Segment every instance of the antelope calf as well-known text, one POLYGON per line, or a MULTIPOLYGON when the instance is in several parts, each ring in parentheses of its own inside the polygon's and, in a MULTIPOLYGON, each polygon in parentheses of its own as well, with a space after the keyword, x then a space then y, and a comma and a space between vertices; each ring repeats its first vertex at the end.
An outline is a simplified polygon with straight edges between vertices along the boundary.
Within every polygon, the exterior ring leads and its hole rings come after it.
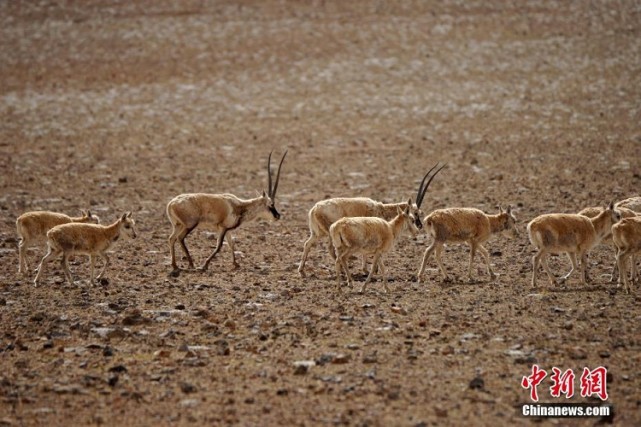
POLYGON ((587 253, 610 233, 612 225, 621 220, 621 214, 614 207, 613 202, 599 214, 593 218, 577 214, 545 214, 537 217, 530 222, 527 227, 529 238, 537 250, 532 260, 533 265, 532 286, 536 286, 538 268, 540 263, 547 273, 552 285, 556 285, 556 280, 548 265, 547 260, 550 253, 567 253, 572 265, 571 270, 561 279, 566 280, 577 268, 577 255, 581 263, 581 284, 586 285, 587 265, 587 253))
POLYGON ((336 252, 335 266, 339 292, 341 289, 340 284, 341 268, 345 273, 348 285, 352 284, 353 280, 348 267, 348 259, 352 254, 373 255, 372 267, 366 280, 360 290, 363 294, 377 266, 383 275, 385 292, 389 292, 382 257, 389 251, 404 229, 408 228, 413 235, 417 233, 416 219, 410 211, 409 205, 402 209, 397 206, 397 215, 390 221, 375 217, 353 217, 341 218, 330 226, 329 231, 331 242, 336 252))
POLYGON ((38 268, 38 272, 34 280, 34 285, 37 285, 44 269, 44 265, 52 258, 62 254, 62 265, 66 279, 72 286, 74 283, 68 265, 68 258, 72 255, 88 255, 90 259, 91 274, 90 283, 94 282, 95 257, 99 257, 104 260, 104 265, 97 279, 102 278, 109 263, 109 258, 105 252, 123 235, 132 238, 136 238, 135 222, 132 217, 131 212, 127 212, 115 222, 110 225, 71 223, 56 226, 47 232, 48 253, 44 256, 38 268))
POLYGON ((76 217, 71 217, 60 213, 45 211, 35 211, 22 214, 16 221, 17 234, 20 239, 19 246, 19 274, 26 274, 28 267, 26 252, 29 247, 46 244, 47 238, 46 234, 52 228, 58 225, 69 223, 91 223, 98 224, 100 220, 96 215, 92 215, 91 211, 81 211, 82 216, 76 217))
MULTIPOLYGON (((599 215, 604 209, 603 207, 590 207, 584 209, 579 212, 579 215, 585 216, 589 218, 593 218, 599 215)), ((619 206, 618 204, 615 204, 616 209, 620 212, 622 218, 626 218, 633 217, 637 216, 637 212, 628 208, 619 206)), ((608 233, 600 242, 606 245, 611 246, 616 248, 612 239, 612 234, 608 233)), ((618 276, 619 272, 618 267, 618 263, 615 261, 610 278, 611 282, 615 281, 618 276)))
POLYGON ((501 207, 498 214, 489 215, 478 209, 472 208, 456 208, 440 209, 433 212, 424 219, 424 225, 428 234, 432 236, 433 242, 425 251, 422 262, 417 275, 417 281, 420 282, 427 263, 432 253, 435 253, 436 260, 444 280, 450 280, 442 262, 442 248, 447 243, 466 242, 470 247, 470 257, 468 269, 468 279, 472 282, 472 265, 477 249, 485 259, 488 273, 492 280, 496 277, 490 266, 489 254, 483 245, 489 238, 493 234, 510 231, 513 236, 517 236, 516 221, 510 205, 505 212, 501 207))
POLYGON ((275 201, 282 164, 287 153, 287 150, 281 159, 273 186, 272 187, 271 154, 269 154, 267 167, 268 179, 268 191, 259 197, 251 199, 241 199, 231 194, 212 194, 200 193, 182 194, 177 196, 168 203, 166 211, 173 228, 169 241, 171 260, 173 271, 179 271, 175 254, 175 244, 178 240, 188 261, 189 268, 194 269, 194 264, 184 239, 199 225, 210 228, 219 233, 215 250, 198 270, 206 271, 210 262, 220 250, 226 236, 232 256, 232 261, 234 268, 239 268, 235 256, 233 242, 230 232, 245 223, 261 217, 279 220, 280 215, 275 206, 275 201))
POLYGON ((629 294, 632 285, 637 275, 636 262, 633 256, 641 251, 641 217, 637 216, 623 219, 612 227, 612 238, 617 249, 616 259, 618 267, 620 273, 619 278, 619 283, 623 282, 624 288, 629 294), (630 259, 632 260, 632 279, 630 280, 627 273, 627 264, 630 259))
MULTIPOLYGON (((422 213, 420 209, 427 189, 434 178, 446 165, 440 168, 425 182, 429 175, 438 165, 438 163, 426 173, 419 185, 415 205, 410 198, 407 202, 393 203, 382 203, 369 198, 362 197, 352 198, 333 198, 317 202, 309 211, 308 218, 310 236, 304 244, 304 250, 298 271, 301 276, 305 278, 304 267, 311 247, 319 238, 327 236, 329 239, 329 229, 332 224, 342 218, 349 217, 378 217, 389 221, 397 215, 398 208, 404 209, 409 207, 410 211, 414 217, 416 227, 423 228, 420 219, 422 213)), ((337 259, 331 239, 329 240, 329 251, 332 259, 337 259)), ((365 261, 362 266, 365 267, 365 261)))

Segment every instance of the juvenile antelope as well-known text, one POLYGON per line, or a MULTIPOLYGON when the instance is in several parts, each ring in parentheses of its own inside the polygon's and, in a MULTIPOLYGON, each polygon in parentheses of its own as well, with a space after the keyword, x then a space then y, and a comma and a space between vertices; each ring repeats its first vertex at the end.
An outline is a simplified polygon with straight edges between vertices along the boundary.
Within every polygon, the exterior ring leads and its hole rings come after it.
POLYGON ((178 240, 188 261, 189 268, 194 269, 194 264, 185 242, 185 238, 199 225, 210 228, 219 233, 216 248, 199 269, 201 271, 206 271, 210 262, 220 250, 226 236, 232 256, 232 262, 235 269, 239 267, 235 257, 233 242, 230 232, 246 222, 262 217, 280 220, 280 215, 275 206, 275 201, 282 164, 287 153, 287 150, 282 157, 278 167, 275 181, 272 186, 271 154, 269 154, 267 167, 268 179, 268 186, 267 193, 263 192, 261 196, 253 199, 241 199, 231 194, 210 194, 202 193, 182 194, 177 196, 168 203, 166 211, 173 228, 169 241, 172 267, 175 272, 179 270, 176 260, 175 251, 175 244, 178 240))
POLYGON ((618 202, 614 205, 618 208, 626 208, 634 211, 638 213, 641 213, 641 196, 634 196, 636 197, 631 197, 618 202))
POLYGON ((619 283, 623 282, 624 288, 629 294, 632 285, 637 275, 636 262, 633 256, 641 251, 641 217, 637 216, 623 219, 612 227, 612 238, 617 248, 617 254, 616 259, 620 273, 619 279, 619 283), (630 259, 632 260, 632 279, 630 280, 627 273, 627 264, 630 259))
POLYGON ((28 267, 26 252, 29 247, 46 244, 47 238, 46 233, 52 228, 58 225, 74 222, 75 223, 91 223, 98 224, 100 219, 89 211, 81 211, 82 216, 78 217, 71 217, 60 213, 45 211, 34 211, 22 214, 16 221, 17 234, 20 239, 19 246, 19 274, 26 274, 28 267))
POLYGON ((412 235, 417 233, 416 219, 410 211, 409 203, 404 209, 397 207, 397 215, 390 221, 375 217, 351 217, 341 218, 330 226, 329 231, 331 242, 336 252, 335 266, 339 291, 341 290, 340 284, 341 268, 345 273, 349 287, 353 281, 347 263, 348 259, 352 254, 373 255, 372 267, 367 278, 359 292, 364 293, 366 286, 370 281, 377 266, 383 275, 385 292, 389 292, 385 270, 382 258, 392 247, 405 228, 409 228, 412 235))
POLYGON ((426 250, 416 280, 420 282, 427 263, 432 253, 435 253, 436 260, 444 280, 450 280, 442 262, 442 250, 445 243, 466 242, 470 247, 470 257, 468 269, 468 279, 472 281, 472 265, 477 250, 481 253, 486 263, 488 273, 492 280, 496 277, 490 266, 489 254, 483 245, 489 238, 493 234, 510 231, 513 236, 517 236, 516 221, 510 205, 505 212, 501 207, 497 215, 489 215, 480 210, 473 208, 456 208, 440 209, 433 212, 424 219, 424 223, 427 233, 432 236, 433 242, 426 250))
MULTIPOLYGON (((308 216, 308 221, 310 232, 310 236, 304 244, 304 250, 298 270, 299 274, 304 277, 304 267, 311 247, 319 238, 327 236, 329 239, 329 229, 332 224, 342 218, 349 217, 376 217, 390 220, 396 216, 398 208, 404 209, 408 206, 414 218, 416 227, 420 229, 422 225, 420 218, 422 214, 421 207, 426 191, 434 178, 446 165, 440 168, 425 182, 429 175, 438 165, 438 163, 428 171, 423 178, 418 188, 415 205, 410 198, 407 202, 393 203, 383 203, 365 197, 351 198, 332 198, 317 202, 310 210, 308 216)), ((329 240, 329 251, 333 260, 337 258, 330 238, 329 240)))
MULTIPOLYGON (((591 207, 583 209, 578 213, 589 218, 593 218, 600 214, 604 209, 603 207, 591 207)), ((620 212, 622 218, 626 218, 638 216, 636 211, 615 204, 616 209, 620 212)), ((612 234, 608 233, 600 242, 604 244, 616 248, 612 239, 612 234)), ((615 261, 610 278, 611 283, 617 279, 619 272, 618 267, 618 263, 615 261)))
POLYGON ((561 279, 566 280, 577 268, 577 255, 581 263, 581 284, 586 285, 587 265, 587 258, 588 252, 610 233, 611 226, 621 219, 619 211, 615 209, 612 202, 600 214, 593 218, 577 214, 545 214, 535 218, 528 224, 527 228, 530 241, 535 247, 537 251, 532 260, 533 265, 532 286, 536 286, 538 268, 540 263, 547 273, 552 285, 556 285, 556 280, 548 265, 547 260, 550 253, 567 253, 573 268, 561 279))
POLYGON ((68 265, 68 258, 72 255, 89 255, 91 271, 90 278, 90 283, 94 283, 94 270, 96 257, 100 257, 104 261, 104 265, 97 279, 102 278, 109 263, 109 259, 106 252, 123 234, 130 238, 136 238, 135 222, 132 217, 131 212, 127 212, 111 225, 69 223, 56 226, 47 232, 48 253, 44 256, 38 268, 38 272, 34 280, 34 285, 37 285, 44 269, 44 265, 52 258, 62 254, 62 265, 66 279, 72 286, 74 283, 68 265))

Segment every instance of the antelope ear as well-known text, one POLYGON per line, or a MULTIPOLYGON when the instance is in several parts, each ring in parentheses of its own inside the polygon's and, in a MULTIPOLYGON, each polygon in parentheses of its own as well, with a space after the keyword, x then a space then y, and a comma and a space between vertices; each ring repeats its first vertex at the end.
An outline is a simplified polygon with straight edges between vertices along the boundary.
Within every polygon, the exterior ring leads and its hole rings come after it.
POLYGON ((508 205, 506 211, 507 214, 511 214, 512 210, 512 206, 510 205, 508 205))
POLYGON ((262 192, 262 197, 265 198, 266 197, 266 193, 264 189, 262 192))
POLYGON ((412 199, 411 196, 408 200, 408 206, 412 206, 412 199))
POLYGON ((92 214, 90 210, 86 210, 88 211, 82 213, 86 214, 87 217, 92 217, 92 214))
POLYGON ((502 214, 503 212, 503 210, 501 205, 499 205, 499 214, 502 214))
POLYGON ((610 201, 609 206, 608 204, 608 209, 611 210, 615 209, 614 208, 614 201, 610 201))
POLYGON ((405 208, 404 213, 405 215, 409 215, 410 213, 410 205, 407 205, 409 206, 405 208))
POLYGON ((127 216, 128 218, 132 218, 132 213, 130 210, 128 213, 127 211, 127 216))

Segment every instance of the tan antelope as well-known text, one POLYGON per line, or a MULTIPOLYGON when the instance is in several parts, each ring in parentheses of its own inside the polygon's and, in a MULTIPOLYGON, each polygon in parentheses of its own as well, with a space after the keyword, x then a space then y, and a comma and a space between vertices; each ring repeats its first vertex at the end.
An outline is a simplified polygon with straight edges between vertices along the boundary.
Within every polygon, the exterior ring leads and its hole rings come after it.
POLYGON ((634 211, 638 213, 641 213, 641 196, 634 196, 636 197, 631 197, 623 200, 616 203, 616 207, 626 208, 634 211))
POLYGON ((436 210, 423 219, 426 232, 433 237, 433 242, 425 251, 422 262, 417 275, 417 281, 420 282, 427 263, 432 253, 435 253, 436 260, 444 280, 450 280, 442 262, 442 248, 447 243, 453 243, 466 242, 470 247, 470 257, 468 269, 468 279, 472 281, 472 265, 477 250, 481 253, 486 263, 488 273, 492 281, 496 277, 490 266, 489 254, 483 245, 493 234, 511 231, 513 236, 517 236, 516 221, 510 205, 505 211, 500 207, 497 215, 489 215, 478 209, 472 208, 450 208, 436 210))
POLYGON ((641 252, 641 217, 636 216, 623 219, 612 227, 612 238, 617 249, 616 259, 620 273, 619 278, 619 283, 623 283, 625 291, 629 293, 634 282, 637 276, 636 262, 633 256, 641 252), (628 278, 627 269, 627 262, 632 259, 631 274, 631 279, 628 278))
MULTIPOLYGON (((439 165, 437 164, 428 171, 423 178, 418 188, 415 205, 410 198, 407 202, 393 203, 383 203, 366 197, 348 198, 332 198, 317 202, 310 210, 308 216, 308 221, 310 232, 310 236, 304 244, 304 250, 298 271, 301 276, 305 278, 304 268, 310 249, 315 242, 322 237, 329 236, 329 229, 332 224, 342 218, 349 217, 378 217, 389 221, 396 216, 398 208, 404 209, 408 206, 414 218, 416 227, 423 228, 420 219, 422 215, 421 207, 426 191, 434 178, 446 165, 442 166, 426 181, 431 172, 439 165)), ((329 238, 329 251, 332 259, 336 260, 336 254, 329 238)), ((362 266, 365 267, 365 261, 362 266)))
POLYGON ((581 284, 586 285, 587 269, 587 253, 604 238, 609 235, 612 225, 622 219, 619 211, 614 208, 614 204, 610 203, 600 214, 593 218, 577 214, 561 214, 557 213, 541 215, 532 220, 527 227, 529 239, 538 251, 532 258, 533 267, 532 286, 536 286, 538 268, 541 264, 548 275, 551 285, 556 285, 556 280, 548 265, 547 260, 550 253, 567 253, 572 265, 571 269, 561 280, 566 280, 577 268, 577 255, 581 263, 581 284))
MULTIPOLYGON (((604 209, 603 207, 590 207, 584 209, 579 212, 579 215, 583 215, 589 218, 593 218, 599 215, 604 209)), ((620 212, 622 218, 636 217, 637 213, 633 210, 619 206, 617 202, 615 205, 616 209, 620 212)), ((616 250, 616 247, 612 239, 612 234, 608 233, 600 242, 606 245, 614 247, 616 250)), ((614 282, 617 278, 619 273, 618 268, 618 264, 615 260, 609 281, 614 282)), ((588 279, 589 282, 589 276, 588 279)))
POLYGON ((271 154, 269 154, 267 167, 268 179, 268 186, 267 193, 263 192, 261 196, 253 199, 241 199, 231 194, 212 194, 200 193, 182 194, 177 196, 168 203, 166 211, 173 228, 169 241, 172 268, 174 272, 180 271, 176 263, 175 250, 175 242, 179 242, 188 261, 189 268, 194 269, 194 264, 185 242, 185 238, 199 225, 213 229, 218 235, 216 248, 199 269, 201 271, 206 271, 210 262, 220 250, 226 236, 232 257, 233 268, 239 268, 235 256, 231 231, 245 223, 261 217, 279 220, 280 215, 275 206, 275 200, 279 182, 281 167, 287 153, 286 150, 279 164, 275 181, 272 186, 271 154))
POLYGON ((90 283, 94 282, 94 270, 96 257, 100 257, 104 262, 103 268, 97 278, 102 278, 109 263, 109 258, 105 252, 123 235, 130 238, 136 238, 135 222, 132 217, 131 212, 127 212, 116 221, 109 225, 78 223, 69 223, 56 226, 47 232, 48 253, 44 256, 38 268, 37 274, 33 284, 37 286, 44 269, 44 265, 52 258, 62 254, 62 265, 66 279, 72 286, 74 283, 68 265, 68 258, 73 255, 88 255, 90 259, 90 283))
POLYGON ((331 242, 336 252, 335 266, 339 291, 341 290, 340 283, 341 270, 345 272, 349 287, 353 281, 348 266, 348 258, 354 254, 369 255, 373 256, 372 267, 366 280, 359 291, 363 293, 377 267, 383 275, 385 292, 389 292, 385 270, 382 258, 389 251, 404 229, 408 228, 413 235, 417 233, 416 219, 410 211, 410 203, 405 208, 397 207, 397 215, 390 221, 375 217, 349 217, 341 218, 330 226, 329 231, 331 242))
POLYGON ((100 219, 89 211, 81 211, 82 216, 78 217, 73 217, 60 213, 45 211, 35 211, 22 214, 16 221, 17 234, 20 239, 19 246, 19 274, 26 274, 28 267, 26 252, 29 247, 46 244, 47 238, 46 234, 52 228, 58 225, 74 222, 75 223, 91 223, 98 224, 100 219))

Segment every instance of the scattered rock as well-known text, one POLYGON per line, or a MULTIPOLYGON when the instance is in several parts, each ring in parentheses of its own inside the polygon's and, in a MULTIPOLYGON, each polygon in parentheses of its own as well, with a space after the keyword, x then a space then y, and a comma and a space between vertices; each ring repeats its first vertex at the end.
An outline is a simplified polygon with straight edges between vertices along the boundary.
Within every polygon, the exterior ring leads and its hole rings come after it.
POLYGON ((294 364, 295 369, 294 370, 294 375, 304 375, 308 372, 309 368, 310 368, 316 365, 315 361, 311 360, 306 360, 304 361, 295 361, 294 364))
POLYGON ((123 373, 127 372, 127 368, 123 365, 116 365, 112 367, 107 371, 114 373, 123 373))
POLYGON ((444 418, 448 416, 448 412, 447 409, 446 409, 439 406, 435 407, 435 415, 440 418, 444 418))
POLYGON ((216 352, 218 355, 225 356, 229 355, 230 353, 229 343, 225 340, 218 340, 213 343, 216 345, 216 352))
POLYGON ((375 351, 372 352, 366 355, 364 355, 362 362, 365 364, 370 364, 377 363, 378 361, 377 356, 377 352, 375 351))
POLYGON ((573 347, 569 349, 568 348, 567 353, 570 358, 574 360, 583 360, 587 358, 587 354, 585 350, 580 347, 573 347))
POLYGON ((192 408, 197 406, 200 404, 200 400, 196 399, 184 399, 179 402, 180 406, 186 408, 192 408))
POLYGON ((143 324, 151 323, 150 319, 143 317, 141 310, 137 308, 133 308, 126 311, 124 316, 122 320, 122 324, 126 326, 138 325, 143 324))
POLYGON ((193 384, 186 382, 180 382, 179 385, 182 392, 186 394, 190 394, 195 392, 198 390, 197 389, 193 384))
POLYGON ((484 381, 482 377, 478 376, 471 380, 469 384, 469 388, 475 390, 483 390, 484 388, 484 381))

